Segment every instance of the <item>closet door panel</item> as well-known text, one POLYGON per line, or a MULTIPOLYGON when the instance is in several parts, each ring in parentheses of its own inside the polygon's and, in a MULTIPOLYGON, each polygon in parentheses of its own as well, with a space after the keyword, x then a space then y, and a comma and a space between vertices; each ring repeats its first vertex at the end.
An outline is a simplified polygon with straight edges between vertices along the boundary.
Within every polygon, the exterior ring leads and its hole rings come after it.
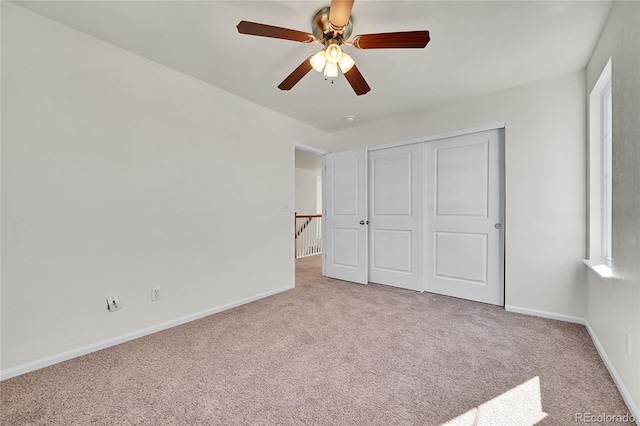
POLYGON ((423 144, 410 145, 373 151, 369 152, 369 258, 369 281, 419 291, 424 290, 423 273, 423 144))
POLYGON ((503 148, 499 129, 425 143, 426 169, 426 291, 498 305, 504 305, 504 252, 502 170, 501 161, 503 148))

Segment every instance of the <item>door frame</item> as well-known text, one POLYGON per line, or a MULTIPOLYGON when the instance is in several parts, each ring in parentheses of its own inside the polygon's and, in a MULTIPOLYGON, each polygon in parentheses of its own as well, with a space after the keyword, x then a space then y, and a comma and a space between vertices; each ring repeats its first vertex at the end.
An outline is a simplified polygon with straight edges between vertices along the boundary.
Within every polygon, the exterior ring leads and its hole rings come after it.
POLYGON ((445 132, 406 140, 398 141, 385 144, 367 147, 368 151, 380 150, 384 149, 413 144, 460 136, 491 130, 507 129, 505 122, 497 122, 495 123, 469 128, 449 132, 445 132))

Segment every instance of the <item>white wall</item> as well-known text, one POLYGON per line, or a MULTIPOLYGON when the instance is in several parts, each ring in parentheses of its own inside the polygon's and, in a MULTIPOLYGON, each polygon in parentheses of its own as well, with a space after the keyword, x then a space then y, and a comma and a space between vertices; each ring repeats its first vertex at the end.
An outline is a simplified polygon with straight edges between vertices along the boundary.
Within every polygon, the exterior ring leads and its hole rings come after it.
POLYGON ((585 73, 581 71, 466 100, 462 102, 353 128, 334 134, 333 150, 343 150, 413 139, 505 121, 506 202, 506 304, 530 310, 544 311, 571 317, 584 318, 586 308, 584 281, 585 272, 581 263, 585 250, 585 73))
POLYGON ((296 167, 295 172, 295 188, 296 202, 295 211, 299 214, 303 215, 308 214, 312 215, 317 213, 317 201, 318 173, 310 170, 296 167))
POLYGON ((292 211, 281 213, 281 206, 292 201, 293 142, 319 146, 331 136, 194 79, 5 2, 2 2, 2 299, 1 311, 2 371, 71 350, 294 284, 292 211), (124 309, 109 314, 104 298, 119 295, 124 309), (161 286, 162 301, 151 303, 151 287, 161 286))
POLYGON ((590 93, 608 60, 612 59, 613 153, 613 190, 612 267, 615 278, 612 288, 593 273, 588 273, 587 318, 598 340, 630 395, 636 407, 640 407, 640 79, 640 2, 615 2, 587 68, 586 91, 590 93), (624 347, 624 332, 631 335, 631 355, 626 355, 624 347))

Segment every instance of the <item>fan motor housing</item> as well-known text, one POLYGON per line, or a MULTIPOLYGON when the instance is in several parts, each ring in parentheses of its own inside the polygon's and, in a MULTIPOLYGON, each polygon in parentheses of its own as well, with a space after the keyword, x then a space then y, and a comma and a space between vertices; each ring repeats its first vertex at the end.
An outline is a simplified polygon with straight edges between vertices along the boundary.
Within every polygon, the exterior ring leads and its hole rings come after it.
POLYGON ((353 29, 353 17, 350 15, 349 21, 342 31, 337 35, 339 36, 334 35, 334 31, 331 26, 329 19, 329 7, 325 7, 316 12, 312 20, 312 30, 315 37, 319 40, 326 41, 332 39, 336 39, 341 45, 343 40, 347 40, 351 34, 353 29))

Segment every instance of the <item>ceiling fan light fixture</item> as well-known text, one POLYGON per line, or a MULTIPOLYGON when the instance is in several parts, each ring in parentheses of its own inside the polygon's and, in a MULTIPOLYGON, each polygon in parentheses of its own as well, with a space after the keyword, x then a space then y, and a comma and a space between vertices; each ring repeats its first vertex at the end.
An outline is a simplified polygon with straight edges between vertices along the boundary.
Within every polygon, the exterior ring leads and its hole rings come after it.
POLYGON ((297 68, 278 85, 279 90, 290 90, 306 75, 313 69, 319 72, 324 71, 325 79, 333 83, 335 78, 342 72, 351 87, 358 96, 368 93, 371 89, 352 58, 342 51, 342 45, 362 49, 424 48, 430 40, 429 30, 376 33, 357 35, 349 42, 353 28, 353 21, 351 13, 355 0, 331 0, 330 6, 324 7, 316 12, 311 23, 312 33, 248 21, 241 21, 237 26, 238 33, 242 34, 286 40, 303 43, 317 43, 322 45, 323 50, 306 58, 297 68))
POLYGON ((323 69, 327 61, 326 60, 326 54, 324 50, 322 50, 311 57, 310 61, 312 68, 318 72, 322 72, 323 69))
POLYGON ((338 63, 338 64, 340 68, 343 73, 347 73, 355 64, 355 62, 350 56, 343 52, 341 58, 338 63))
POLYGON ((326 59, 328 63, 337 64, 340 60, 343 54, 343 53, 338 44, 335 40, 331 40, 325 50, 326 59))
POLYGON ((327 78, 334 78, 338 77, 338 65, 335 63, 328 62, 325 67, 324 70, 324 76, 327 78))

